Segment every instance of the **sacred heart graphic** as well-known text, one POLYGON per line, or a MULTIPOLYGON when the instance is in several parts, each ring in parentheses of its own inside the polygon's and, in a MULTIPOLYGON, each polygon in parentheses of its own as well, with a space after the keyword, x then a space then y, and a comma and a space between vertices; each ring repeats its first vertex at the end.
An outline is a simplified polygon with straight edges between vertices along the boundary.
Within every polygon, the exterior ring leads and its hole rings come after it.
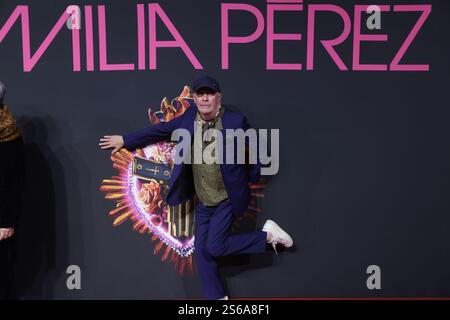
MULTIPOLYGON (((104 179, 100 188, 105 194, 105 198, 116 202, 116 207, 107 214, 114 217, 113 226, 118 226, 127 220, 131 220, 133 229, 142 234, 150 234, 153 241, 157 241, 154 247, 154 254, 161 254, 161 260, 174 262, 175 270, 182 276, 187 269, 189 274, 193 274, 193 263, 195 220, 195 208, 197 200, 195 196, 182 204, 175 206, 168 205, 164 200, 166 194, 168 190, 174 164, 176 143, 172 142, 159 142, 131 152, 123 148, 111 156, 114 168, 118 171, 118 175, 108 179, 104 179)), ((151 125, 169 121, 180 116, 190 107, 194 104, 189 87, 185 86, 181 94, 170 102, 167 98, 163 99, 159 111, 154 112, 149 108, 148 113, 151 125)), ((242 219, 250 218, 254 220, 259 210, 256 204, 257 199, 263 196, 264 183, 251 185, 252 193, 252 198, 246 215, 236 221, 234 227, 238 226, 242 219)))

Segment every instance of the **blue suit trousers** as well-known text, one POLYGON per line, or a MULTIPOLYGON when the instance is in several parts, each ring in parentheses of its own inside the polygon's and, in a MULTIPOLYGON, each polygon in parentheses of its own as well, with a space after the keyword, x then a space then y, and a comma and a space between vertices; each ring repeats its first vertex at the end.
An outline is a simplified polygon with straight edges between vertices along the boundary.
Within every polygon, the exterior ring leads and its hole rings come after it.
POLYGON ((267 243, 266 238, 268 233, 261 231, 257 231, 249 233, 235 235, 231 234, 231 227, 235 217, 232 212, 232 208, 229 199, 222 201, 218 206, 206 206, 201 203, 199 203, 196 209, 195 253, 196 262, 203 294, 206 299, 216 300, 222 298, 226 295, 220 276, 216 257, 239 254, 256 253, 261 253, 265 252, 267 243))

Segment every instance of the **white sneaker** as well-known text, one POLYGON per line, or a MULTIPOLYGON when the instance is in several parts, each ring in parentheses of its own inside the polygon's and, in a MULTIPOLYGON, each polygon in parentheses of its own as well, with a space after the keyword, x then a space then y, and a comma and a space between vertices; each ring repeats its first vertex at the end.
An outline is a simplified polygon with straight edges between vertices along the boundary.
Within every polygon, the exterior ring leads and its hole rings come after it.
POLYGON ((223 296, 225 297, 218 299, 221 300, 229 300, 228 296, 223 296))
POLYGON ((267 243, 271 244, 277 254, 276 245, 280 244, 287 248, 291 247, 293 245, 293 241, 289 234, 282 229, 282 228, 278 226, 278 224, 271 220, 267 220, 264 225, 262 229, 262 230, 266 232, 270 232, 272 236, 272 240, 267 243))

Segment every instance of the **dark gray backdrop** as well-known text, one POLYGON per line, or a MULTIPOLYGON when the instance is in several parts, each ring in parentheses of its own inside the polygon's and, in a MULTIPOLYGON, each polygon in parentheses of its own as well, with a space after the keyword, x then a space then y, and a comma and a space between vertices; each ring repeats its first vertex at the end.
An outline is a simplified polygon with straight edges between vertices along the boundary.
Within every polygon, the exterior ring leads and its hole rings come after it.
MULTIPOLYGON (((230 50, 230 70, 221 70, 220 24, 220 1, 158 1, 203 65, 204 70, 195 70, 179 49, 158 49, 158 70, 111 72, 72 72, 71 36, 68 30, 60 33, 31 73, 23 73, 20 24, 16 24, 0 45, 0 78, 8 87, 6 101, 18 118, 24 134, 27 158, 27 182, 18 239, 17 287, 21 298, 76 299, 134 299, 200 297, 197 277, 178 277, 170 264, 153 255, 153 244, 148 237, 132 232, 128 222, 115 229, 107 213, 115 203, 104 199, 99 189, 101 181, 115 174, 108 153, 98 150, 98 140, 103 134, 124 133, 147 125, 146 111, 149 106, 158 107, 163 96, 173 98, 198 75, 208 73, 220 79, 226 103, 234 105, 246 114, 255 128, 280 128, 280 171, 269 183, 258 220, 260 226, 266 218, 274 218, 291 233, 297 247, 277 257, 270 255, 243 257, 225 264, 224 272, 233 297, 337 297, 450 296, 450 206, 449 97, 448 93, 450 57, 448 26, 450 7, 447 1, 392 1, 385 4, 433 4, 432 12, 402 62, 430 64, 430 72, 340 72, 323 48, 316 43, 314 71, 266 71, 265 35, 251 44, 232 46, 230 50), (66 289, 66 268, 74 263, 82 269, 82 290, 66 289), (366 288, 366 267, 374 264, 381 267, 382 289, 371 291, 366 288)), ((18 4, 29 5, 32 53, 36 50, 68 4, 106 4, 108 39, 108 58, 111 63, 136 63, 136 1, 0 1, 0 23, 1 27, 18 4)), ((302 63, 306 68, 306 5, 313 3, 333 3, 344 7, 353 19, 353 3, 368 5, 369 1, 305 1, 303 13, 281 13, 276 20, 276 33, 304 33, 301 42, 280 42, 275 45, 277 62, 302 63)), ((362 63, 390 63, 420 13, 387 13, 382 16, 382 33, 390 34, 388 43, 362 43, 362 63)), ((333 38, 341 32, 342 24, 335 14, 321 14, 316 19, 316 37, 333 38)), ((231 33, 243 36, 253 31, 256 25, 251 15, 231 14, 231 33)), ((347 66, 351 66, 353 31, 349 39, 337 49, 347 66)), ((227 1, 251 4, 266 14, 266 3, 262 1, 227 1)), ((163 25, 159 24, 158 38, 171 39, 163 25)), ((97 22, 94 6, 94 31, 97 22)), ((82 44, 82 66, 85 61, 82 44)))

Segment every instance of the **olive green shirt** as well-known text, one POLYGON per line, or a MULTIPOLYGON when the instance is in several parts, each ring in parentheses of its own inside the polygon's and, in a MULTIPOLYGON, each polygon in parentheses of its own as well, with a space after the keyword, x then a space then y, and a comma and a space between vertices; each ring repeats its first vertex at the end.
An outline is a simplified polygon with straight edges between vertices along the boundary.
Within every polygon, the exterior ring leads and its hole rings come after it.
POLYGON ((215 121, 211 124, 203 120, 197 112, 195 123, 195 129, 192 153, 192 167, 194 183, 197 196, 202 203, 206 206, 216 206, 222 201, 228 198, 228 195, 223 180, 222 174, 220 169, 220 165, 217 160, 210 164, 216 155, 214 145, 211 145, 216 142, 216 138, 214 134, 207 134, 208 141, 203 141, 204 134, 209 129, 213 128, 217 130, 223 129, 221 118, 224 112, 224 108, 221 107, 215 121), (203 155, 210 155, 209 160, 205 162, 203 155), (205 152, 206 149, 212 152, 205 152), (197 159, 195 158, 195 154, 197 155, 197 159), (200 160, 199 155, 202 155, 200 160))

